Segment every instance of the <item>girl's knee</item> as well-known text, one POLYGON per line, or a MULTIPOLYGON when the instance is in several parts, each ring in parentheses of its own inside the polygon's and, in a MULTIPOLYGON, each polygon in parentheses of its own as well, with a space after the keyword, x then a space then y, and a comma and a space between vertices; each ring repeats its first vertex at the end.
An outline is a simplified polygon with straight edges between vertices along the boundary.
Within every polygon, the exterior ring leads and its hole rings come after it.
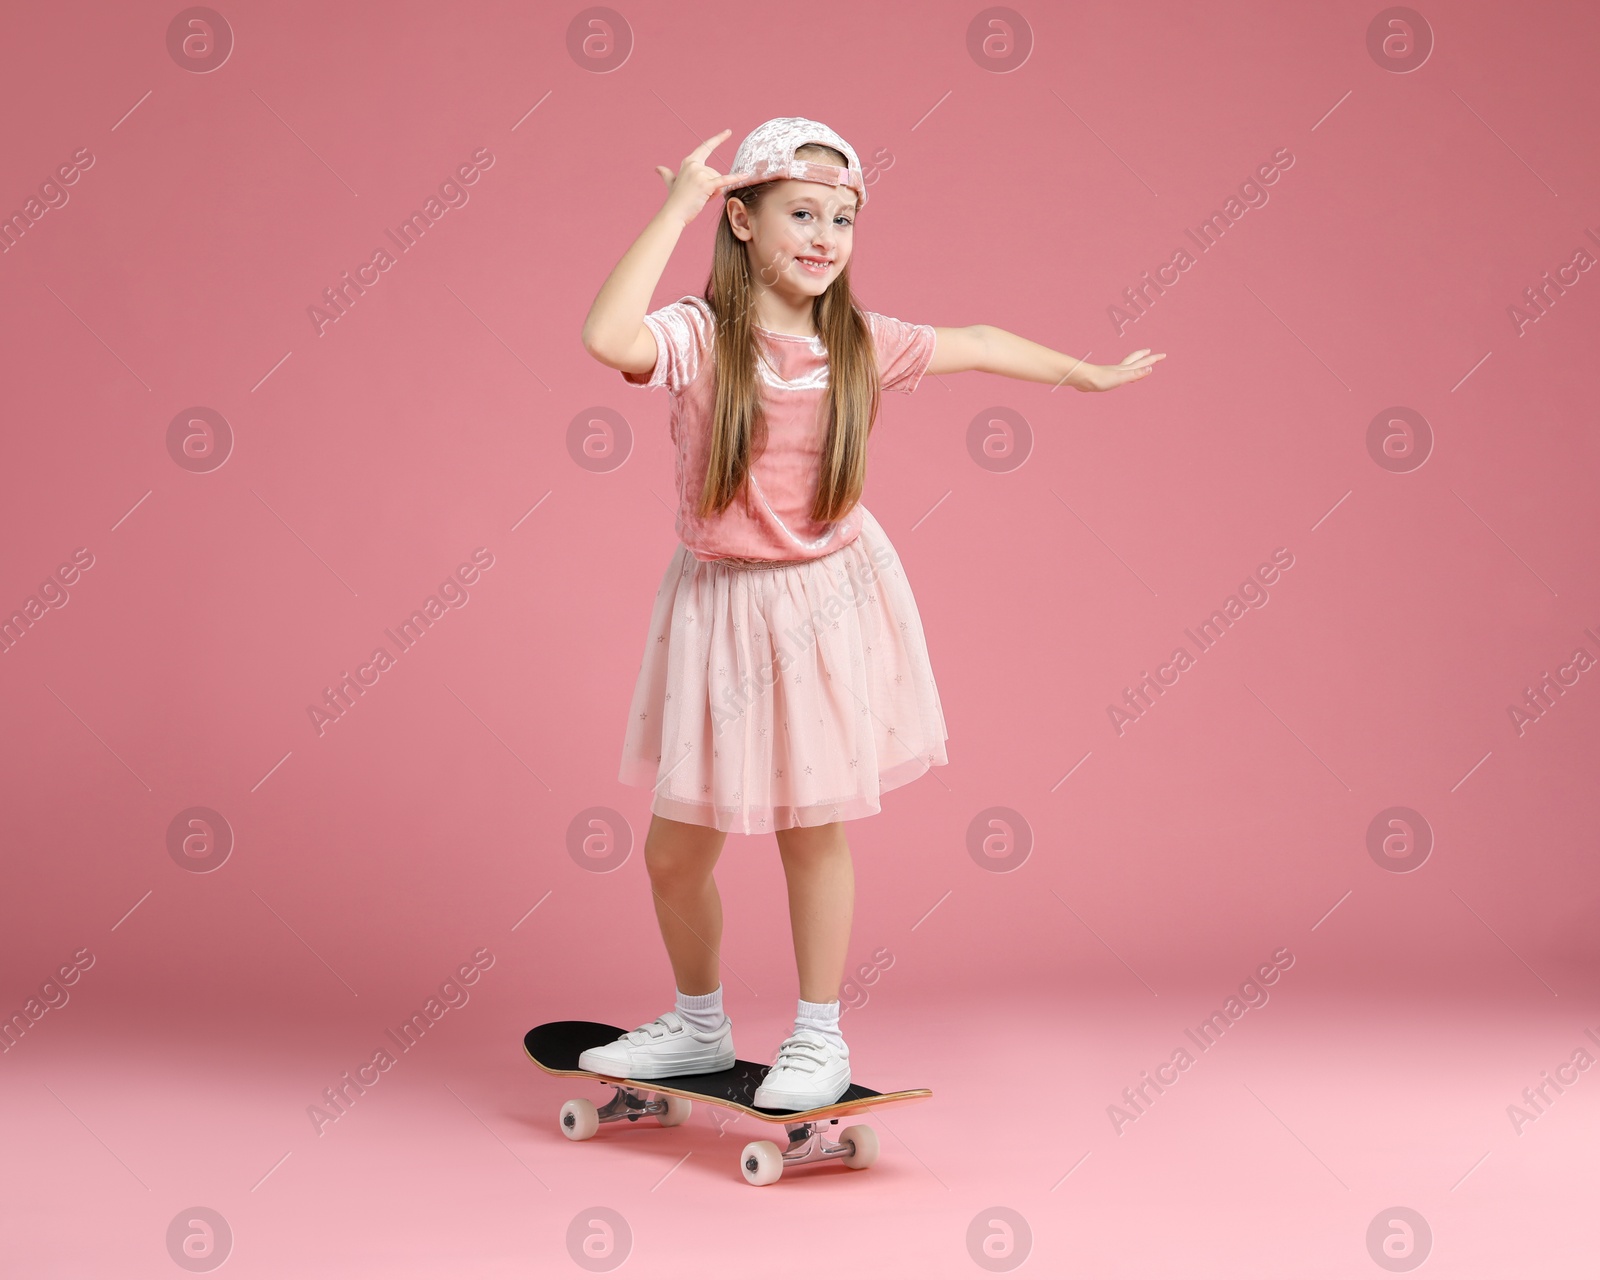
POLYGON ((699 847, 678 842, 654 841, 646 840, 644 852, 645 864, 652 883, 656 885, 698 883, 710 877, 720 849, 711 846, 699 847))

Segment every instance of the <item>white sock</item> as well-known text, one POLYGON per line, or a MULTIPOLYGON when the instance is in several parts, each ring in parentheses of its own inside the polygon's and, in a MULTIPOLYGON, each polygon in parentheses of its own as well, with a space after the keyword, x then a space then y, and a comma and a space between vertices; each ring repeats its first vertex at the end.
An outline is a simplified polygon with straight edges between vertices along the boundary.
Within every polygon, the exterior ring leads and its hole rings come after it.
POLYGON ((715 990, 706 994, 689 996, 677 990, 675 1009, 685 1023, 693 1029, 705 1033, 715 1032, 721 1028, 725 1019, 722 1003, 722 987, 720 983, 715 990))
POLYGON ((816 1032, 838 1049, 845 1049, 845 1043, 839 1029, 840 1002, 817 1003, 799 999, 795 1027, 796 1031, 804 1029, 816 1032))

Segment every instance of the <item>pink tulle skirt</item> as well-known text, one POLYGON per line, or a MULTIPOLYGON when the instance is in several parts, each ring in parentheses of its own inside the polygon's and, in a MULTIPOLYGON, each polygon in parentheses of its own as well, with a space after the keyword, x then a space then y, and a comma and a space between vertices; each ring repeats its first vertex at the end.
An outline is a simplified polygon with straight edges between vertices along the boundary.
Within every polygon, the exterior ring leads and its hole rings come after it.
POLYGON ((851 543, 818 559, 763 567, 699 560, 681 543, 671 557, 658 591, 634 691, 619 775, 623 783, 653 788, 652 812, 666 818, 747 834, 860 818, 881 811, 880 793, 911 781, 933 766, 947 764, 945 723, 915 600, 898 555, 876 519, 863 506, 860 533, 851 543))

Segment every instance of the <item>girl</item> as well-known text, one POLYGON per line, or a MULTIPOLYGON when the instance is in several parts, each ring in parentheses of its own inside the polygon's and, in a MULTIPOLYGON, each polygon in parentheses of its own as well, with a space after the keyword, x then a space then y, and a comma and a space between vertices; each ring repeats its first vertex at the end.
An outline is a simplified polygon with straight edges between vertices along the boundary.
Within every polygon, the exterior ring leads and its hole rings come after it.
POLYGON ((785 872, 799 981, 798 1017, 754 1097, 755 1106, 796 1111, 835 1102, 850 1084, 849 1051, 839 1032, 839 994, 853 910, 853 871, 843 821, 880 812, 880 794, 946 762, 946 729, 916 604, 893 544, 859 500, 880 390, 913 391, 923 374, 975 370, 1100 392, 1146 376, 1162 356, 1139 350, 1115 367, 1090 365, 993 327, 933 328, 862 310, 849 285, 855 221, 868 198, 856 151, 823 123, 781 117, 764 123, 743 141, 726 176, 705 164, 727 129, 692 150, 676 173, 659 166, 668 197, 600 289, 582 330, 585 350, 633 384, 670 392, 680 540, 661 581, 632 701, 619 778, 655 791, 644 856, 677 989, 675 1009, 580 1057, 581 1068, 639 1080, 727 1070, 736 1058, 717 967, 723 914, 712 872, 728 832, 774 832, 785 872), (715 193, 725 193, 707 289, 646 314, 651 295, 681 234, 715 193))

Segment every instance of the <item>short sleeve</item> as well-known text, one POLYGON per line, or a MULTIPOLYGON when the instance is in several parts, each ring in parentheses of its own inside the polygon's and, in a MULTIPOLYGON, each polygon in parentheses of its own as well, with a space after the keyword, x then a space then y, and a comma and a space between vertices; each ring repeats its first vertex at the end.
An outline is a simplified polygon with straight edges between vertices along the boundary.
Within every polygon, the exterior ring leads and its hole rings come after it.
POLYGON ((934 326, 912 324, 873 312, 866 312, 876 347, 882 390, 909 393, 914 391, 932 359, 936 338, 934 326))
POLYGON ((714 320, 708 303, 701 297, 687 295, 680 299, 644 316, 643 321, 656 340, 657 358, 654 367, 646 374, 621 373, 624 380, 634 386, 666 389, 675 395, 694 381, 707 361, 712 345, 714 320))

